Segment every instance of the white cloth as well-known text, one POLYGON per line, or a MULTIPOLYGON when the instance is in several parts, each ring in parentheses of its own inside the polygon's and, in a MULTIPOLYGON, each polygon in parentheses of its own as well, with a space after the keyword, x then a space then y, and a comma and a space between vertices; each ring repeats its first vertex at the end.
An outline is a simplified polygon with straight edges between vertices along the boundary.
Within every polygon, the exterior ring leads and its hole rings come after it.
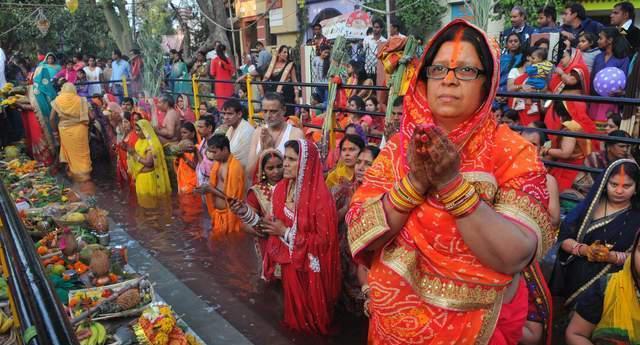
POLYGON ((631 19, 630 19, 626 21, 622 26, 625 30, 629 30, 629 29, 633 23, 631 19))
POLYGON ((520 72, 518 68, 513 68, 509 71, 508 78, 508 79, 512 79, 514 80, 522 75, 523 73, 520 72))
MULTIPOLYGON (((100 75, 102 74, 102 70, 101 68, 96 66, 94 70, 92 72, 88 65, 83 68, 87 78, 87 81, 92 82, 100 81, 100 75)), ((93 96, 95 94, 102 94, 102 85, 100 84, 89 84, 89 91, 88 89, 89 96, 93 96)))
POLYGON ((206 54, 206 59, 209 60, 213 60, 216 56, 217 58, 217 54, 215 49, 210 51, 206 54))
MULTIPOLYGON (((276 148, 284 157, 285 151, 285 143, 290 140, 290 137, 293 126, 287 122, 287 126, 281 138, 280 142, 276 144, 276 148)), ((259 155, 261 151, 261 141, 258 141, 258 144, 256 150, 256 154, 259 155)), ((263 127, 261 130, 265 130, 263 127)))
POLYGON ((2 48, 0 48, 0 89, 2 86, 3 88, 6 83, 5 70, 6 56, 2 48))
POLYGON ((249 122, 243 119, 235 130, 231 127, 227 130, 226 135, 230 142, 230 151, 241 163, 246 170, 248 165, 252 136, 255 129, 249 122))
POLYGON ((368 35, 363 41, 363 48, 365 52, 365 68, 367 73, 372 74, 376 73, 377 62, 378 44, 383 43, 387 41, 385 37, 381 36, 376 40, 373 35, 368 35))

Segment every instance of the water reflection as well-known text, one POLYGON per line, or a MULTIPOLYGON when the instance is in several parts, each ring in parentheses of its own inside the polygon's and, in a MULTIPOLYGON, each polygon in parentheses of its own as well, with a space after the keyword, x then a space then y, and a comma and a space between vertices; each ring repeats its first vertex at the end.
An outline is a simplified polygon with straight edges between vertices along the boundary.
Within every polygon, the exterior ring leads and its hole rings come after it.
MULTIPOLYGON (((282 287, 278 284, 265 284, 259 277, 259 261, 255 253, 253 238, 243 233, 231 234, 213 240, 209 239, 211 222, 202 204, 200 196, 196 194, 174 195, 172 199, 159 200, 155 208, 143 208, 138 205, 135 193, 127 188, 118 189, 110 176, 97 176, 93 189, 99 205, 109 211, 112 218, 168 269, 210 306, 210 310, 219 313, 255 344, 366 344, 366 329, 364 320, 354 320, 342 312, 338 313, 336 336, 326 338, 309 336, 291 333, 281 326, 282 312, 282 287)), ((92 189, 86 186, 88 193, 92 189)))

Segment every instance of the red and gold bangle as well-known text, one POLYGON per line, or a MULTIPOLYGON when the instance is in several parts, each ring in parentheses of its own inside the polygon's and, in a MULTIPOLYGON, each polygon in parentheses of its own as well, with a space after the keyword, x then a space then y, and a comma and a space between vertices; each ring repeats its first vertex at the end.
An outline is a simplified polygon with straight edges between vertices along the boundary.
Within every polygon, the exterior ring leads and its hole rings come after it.
POLYGON ((452 190, 451 192, 444 195, 441 194, 439 198, 442 203, 445 204, 455 203, 458 200, 462 198, 469 193, 470 189, 475 193, 475 188, 467 181, 463 180, 456 189, 452 190))
POLYGON ((463 203, 459 206, 449 211, 454 217, 459 218, 467 216, 474 212, 478 208, 480 203, 480 199, 477 193, 474 192, 471 197, 470 197, 463 203))
POLYGON ((408 175, 407 175, 399 182, 401 182, 401 186, 404 192, 405 191, 408 195, 408 196, 416 200, 420 200, 420 203, 424 202, 424 196, 419 193, 411 181, 408 175))
POLYGON ((411 208, 406 208, 403 206, 395 202, 394 201, 391 196, 391 194, 389 191, 385 196, 389 203, 395 211, 396 211, 403 214, 408 214, 411 210, 411 208))
POLYGON ((416 189, 406 176, 402 180, 394 184, 394 186, 387 194, 389 201, 395 210, 402 213, 409 213, 410 211, 424 202, 424 197, 420 196, 416 189))
POLYGON ((458 188, 464 181, 460 173, 455 178, 441 187, 437 190, 437 194, 440 196, 445 196, 450 193, 454 190, 458 188))

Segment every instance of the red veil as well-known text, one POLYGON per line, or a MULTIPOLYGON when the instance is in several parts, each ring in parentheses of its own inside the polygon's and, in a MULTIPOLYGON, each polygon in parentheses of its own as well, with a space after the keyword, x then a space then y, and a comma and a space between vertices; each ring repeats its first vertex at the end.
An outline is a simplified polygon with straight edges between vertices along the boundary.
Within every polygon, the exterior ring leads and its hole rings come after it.
POLYGON ((323 179, 322 166, 317 147, 311 142, 304 140, 298 140, 299 150, 298 171, 294 193, 295 210, 286 210, 286 197, 288 188, 292 180, 285 179, 278 183, 273 191, 272 204, 273 215, 290 227, 291 247, 278 237, 269 236, 265 256, 265 277, 270 281, 273 277, 277 263, 281 266, 284 291, 284 324, 292 329, 305 332, 327 334, 331 323, 333 308, 339 294, 340 286, 340 262, 337 229, 338 223, 335 202, 323 179))

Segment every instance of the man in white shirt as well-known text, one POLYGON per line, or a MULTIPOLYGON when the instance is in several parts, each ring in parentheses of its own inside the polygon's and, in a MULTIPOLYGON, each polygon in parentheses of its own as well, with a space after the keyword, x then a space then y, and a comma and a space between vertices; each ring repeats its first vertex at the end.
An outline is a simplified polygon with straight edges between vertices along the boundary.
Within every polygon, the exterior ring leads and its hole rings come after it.
POLYGON ((224 122, 224 126, 229 127, 226 131, 226 136, 230 142, 230 150, 234 157, 238 159, 246 170, 248 165, 251 142, 252 136, 255 129, 249 122, 243 119, 243 108, 240 102, 236 100, 226 100, 223 105, 221 114, 224 122))
POLYGON ((371 77, 375 80, 376 72, 377 67, 378 63, 377 55, 378 51, 378 45, 383 43, 387 41, 385 37, 381 35, 384 26, 384 22, 379 18, 375 18, 372 23, 373 33, 372 35, 366 37, 363 42, 363 48, 365 52, 365 69, 367 73, 371 77))
POLYGON ((392 37, 396 36, 403 37, 407 37, 401 33, 400 32, 400 26, 399 22, 395 21, 392 21, 390 27, 390 31, 389 36, 392 37))

